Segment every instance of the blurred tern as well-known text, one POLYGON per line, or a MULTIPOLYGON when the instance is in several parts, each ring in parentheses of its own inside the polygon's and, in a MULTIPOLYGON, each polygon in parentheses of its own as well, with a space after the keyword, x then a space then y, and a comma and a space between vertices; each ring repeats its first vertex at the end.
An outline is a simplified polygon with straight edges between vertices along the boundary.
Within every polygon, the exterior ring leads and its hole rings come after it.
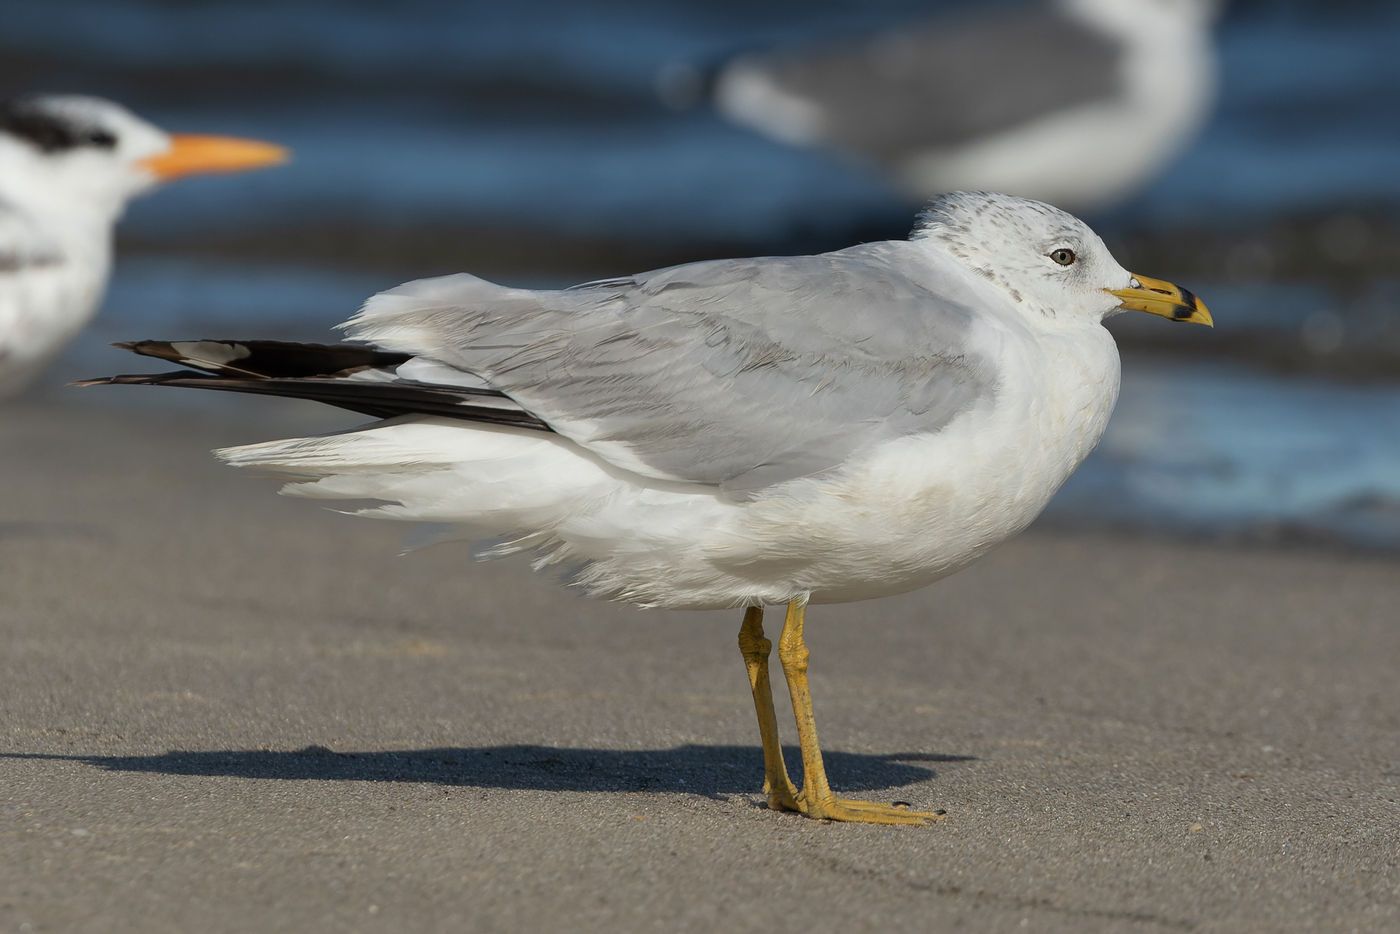
POLYGON ((19 391, 90 320, 100 303, 111 263, 112 229, 129 199, 165 181, 193 174, 247 170, 285 161, 287 151, 272 144, 226 137, 166 134, 115 103, 93 97, 49 95, 0 101, 0 397, 19 391))
POLYGON ((693 66, 672 65, 658 78, 662 97, 680 106, 705 96, 725 118, 783 143, 838 150, 879 166, 915 201, 954 188, 991 189, 1048 201, 1074 211, 1100 209, 1125 197, 1155 176, 1196 134, 1213 99, 1216 67, 1211 34, 1219 0, 1043 0, 939 17, 857 39, 738 55, 705 74, 693 66))

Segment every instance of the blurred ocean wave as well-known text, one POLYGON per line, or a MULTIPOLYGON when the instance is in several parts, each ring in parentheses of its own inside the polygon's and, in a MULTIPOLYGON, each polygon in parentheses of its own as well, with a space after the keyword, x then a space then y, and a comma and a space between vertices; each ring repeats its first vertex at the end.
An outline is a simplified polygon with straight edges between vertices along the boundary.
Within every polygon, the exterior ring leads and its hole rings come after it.
MULTIPOLYGON (((709 60, 737 49, 877 29, 957 2, 673 4, 527 2, 511 4, 412 2, 388 5, 297 1, 271 5, 91 0, 65 3, 62 17, 45 4, 2 3, 0 88, 89 90, 125 100, 165 125, 260 133, 295 146, 299 163, 259 183, 254 212, 237 185, 208 184, 181 194, 230 207, 230 222, 267 226, 309 207, 368 223, 405 214, 482 225, 504 220, 577 230, 604 223, 648 237, 774 244, 817 231, 836 241, 854 227, 903 224, 904 204, 872 171, 757 138, 707 113, 672 113, 659 102, 654 85, 668 63, 709 60)), ((1127 227, 1207 222, 1225 212, 1265 223, 1272 216, 1334 205, 1400 201, 1400 124, 1391 117, 1400 92, 1400 9, 1393 5, 1244 5, 1229 12, 1218 29, 1222 91, 1214 116, 1194 145, 1155 183, 1104 221, 1127 227)), ((148 236, 179 225, 180 207, 155 201, 132 220, 148 236)))
POLYGON ((1066 485, 1048 512, 1049 521, 1072 525, 1142 528, 1262 543, 1309 541, 1393 550, 1400 544, 1400 431, 1390 430, 1400 425, 1400 380, 1373 385, 1289 379, 1236 364, 1163 362, 1127 355, 1124 361, 1123 390, 1114 419, 1098 450, 1066 485))

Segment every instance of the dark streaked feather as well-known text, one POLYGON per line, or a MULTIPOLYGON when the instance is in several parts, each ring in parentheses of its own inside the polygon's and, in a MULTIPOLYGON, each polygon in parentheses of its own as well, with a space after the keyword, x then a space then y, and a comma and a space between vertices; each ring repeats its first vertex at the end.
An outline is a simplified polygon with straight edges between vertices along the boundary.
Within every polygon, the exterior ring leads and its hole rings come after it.
POLYGON ((390 418, 403 415, 433 415, 545 431, 552 431, 547 424, 522 409, 493 407, 489 405, 472 404, 471 398, 483 395, 480 391, 402 382, 372 382, 314 378, 245 378, 217 376, 186 370, 159 374, 130 374, 76 381, 70 385, 83 387, 98 385, 158 385, 279 396, 312 400, 378 418, 390 418))
POLYGON ((115 345, 142 355, 168 360, 205 371, 185 370, 156 374, 131 374, 77 381, 72 385, 159 385, 300 398, 315 401, 378 418, 415 414, 441 416, 492 424, 546 431, 552 430, 545 422, 528 412, 503 393, 487 388, 447 385, 394 378, 395 368, 411 359, 408 354, 379 351, 362 345, 324 345, 260 340, 244 341, 146 341, 115 345), (369 378, 355 378, 359 373, 370 373, 369 378))
POLYGON ((144 340, 118 343, 114 345, 138 354, 163 359, 218 375, 239 375, 251 377, 279 377, 296 378, 345 376, 370 368, 391 368, 411 359, 408 354, 379 351, 363 345, 339 344, 333 345, 265 340, 224 340, 164 341, 144 340))

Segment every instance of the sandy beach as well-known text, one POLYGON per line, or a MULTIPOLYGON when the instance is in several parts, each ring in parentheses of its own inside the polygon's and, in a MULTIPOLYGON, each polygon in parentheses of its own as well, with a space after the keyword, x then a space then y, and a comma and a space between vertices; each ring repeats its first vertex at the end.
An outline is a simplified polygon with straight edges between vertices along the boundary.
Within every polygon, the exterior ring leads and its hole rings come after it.
POLYGON ((946 823, 923 829, 826 824, 768 811, 761 803, 762 761, 732 613, 651 613, 591 602, 534 579, 520 563, 473 564, 466 547, 445 545, 398 556, 407 526, 358 520, 272 494, 276 484, 219 467, 207 449, 345 421, 260 400, 171 412, 86 389, 0 407, 0 737, 0 932, 43 931, 995 931, 1376 931, 1400 929, 1400 570, 1395 559, 1306 550, 1243 550, 1034 529, 957 577, 902 598, 814 609, 809 622, 814 700, 833 785, 842 792, 948 810, 946 823))

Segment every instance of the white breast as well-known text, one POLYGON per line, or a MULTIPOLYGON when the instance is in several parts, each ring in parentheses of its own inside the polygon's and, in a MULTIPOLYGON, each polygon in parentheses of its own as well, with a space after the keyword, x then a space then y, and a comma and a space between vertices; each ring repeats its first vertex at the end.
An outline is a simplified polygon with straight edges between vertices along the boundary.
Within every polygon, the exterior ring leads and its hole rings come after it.
MULTIPOLYGON (((859 464, 824 482, 812 482, 808 495, 764 500, 747 511, 746 522, 773 544, 766 550, 770 556, 805 552, 800 570, 793 566, 789 584, 795 591, 809 591, 812 602, 844 602, 911 590, 950 574, 1029 525, 1101 438, 1119 391, 1119 366, 1116 348, 1107 332, 1095 324, 1091 338, 1049 339, 1038 348, 1012 347, 1023 359, 1002 358, 1004 379, 995 400, 962 416, 940 432, 888 442, 859 464)), ((747 564, 750 571, 770 562, 760 559, 747 564)))
POLYGON ((577 581, 592 593, 649 605, 708 609, 750 603, 778 604, 805 597, 814 602, 845 602, 912 590, 960 569, 995 545, 1025 528, 1099 441, 1118 395, 1120 363, 1109 332, 1095 324, 1072 333, 1010 344, 1000 362, 1004 378, 996 397, 962 415, 939 432, 889 441, 834 475, 794 481, 763 491, 757 499, 742 504, 682 491, 618 489, 604 506, 559 524, 550 549, 560 562, 582 562, 577 581))
POLYGON ((7 271, 0 270, 0 397, 19 390, 80 331, 96 311, 108 273, 110 252, 104 239, 95 243, 71 246, 49 260, 38 262, 7 271))

